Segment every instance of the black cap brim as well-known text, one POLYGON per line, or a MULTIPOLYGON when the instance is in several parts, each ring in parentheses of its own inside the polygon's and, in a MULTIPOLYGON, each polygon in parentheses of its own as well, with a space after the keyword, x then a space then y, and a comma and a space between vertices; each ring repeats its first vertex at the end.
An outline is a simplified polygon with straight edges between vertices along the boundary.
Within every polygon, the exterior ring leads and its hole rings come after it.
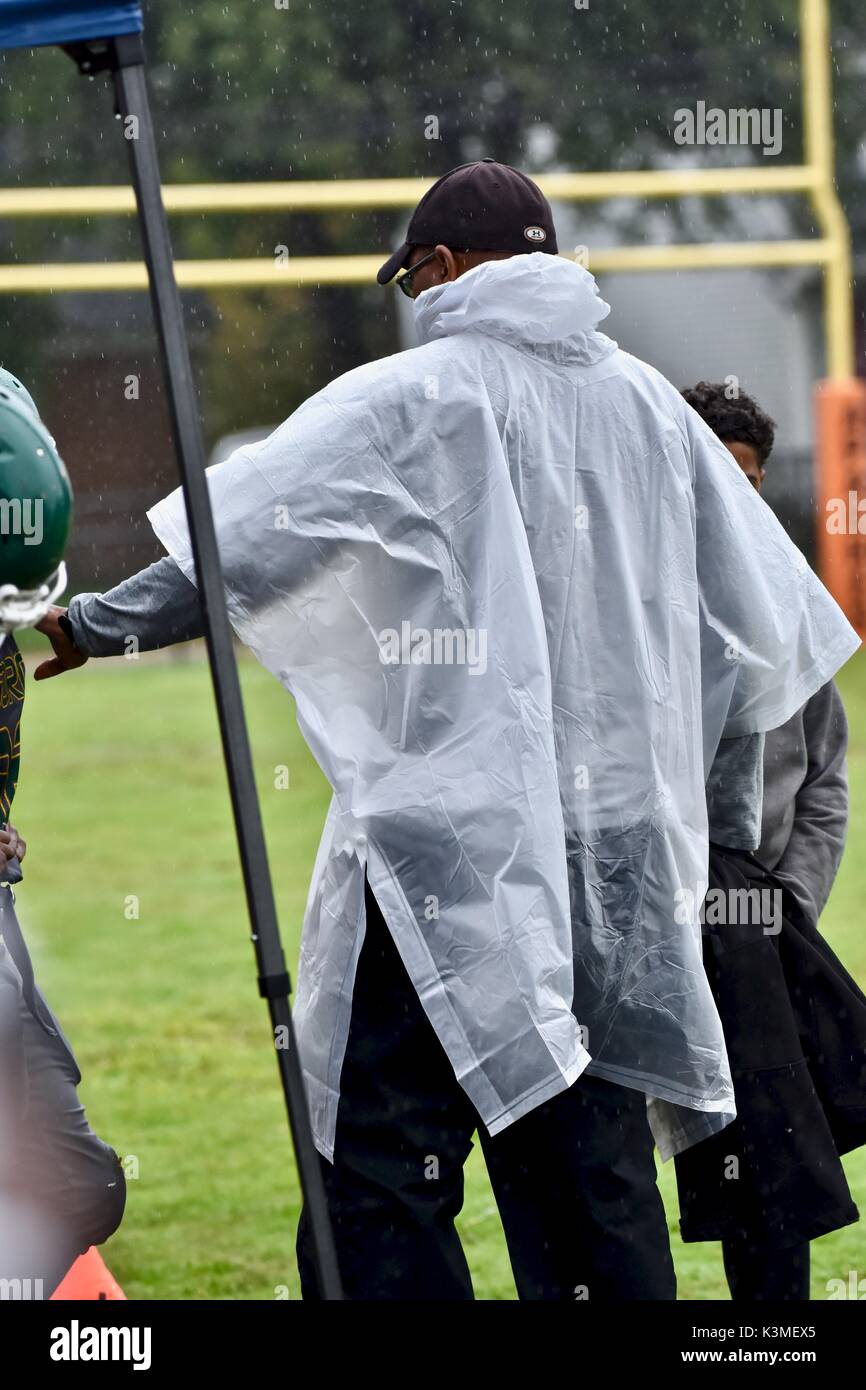
POLYGON ((377 280, 379 284, 384 285, 393 279, 399 271, 406 266, 412 246, 407 241, 387 260, 377 273, 377 280))

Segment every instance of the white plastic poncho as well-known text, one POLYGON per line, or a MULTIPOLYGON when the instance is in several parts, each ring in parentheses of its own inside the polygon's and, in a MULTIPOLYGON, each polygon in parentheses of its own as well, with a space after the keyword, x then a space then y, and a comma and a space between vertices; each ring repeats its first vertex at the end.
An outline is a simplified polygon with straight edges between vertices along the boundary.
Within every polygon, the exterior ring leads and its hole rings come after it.
MULTIPOLYGON (((295 1016, 318 1148, 332 1158, 341 1068, 349 1026, 355 970, 364 935, 364 871, 456 1075, 492 1135, 573 1082, 589 1062, 599 1075, 646 1092, 653 1131, 665 1157, 728 1122, 735 1111, 722 1031, 701 964, 698 912, 706 885, 707 839, 704 775, 720 738, 779 725, 825 683, 859 644, 852 629, 727 452, 664 379, 594 329, 608 311, 587 271, 562 259, 537 253, 486 264, 418 297, 415 314, 422 346, 350 372, 310 399, 263 443, 243 448, 209 472, 230 614, 239 636, 295 696, 300 726, 334 793, 313 877, 304 926, 295 1016)), ((149 513, 156 535, 194 581, 182 494, 175 492, 149 513)))

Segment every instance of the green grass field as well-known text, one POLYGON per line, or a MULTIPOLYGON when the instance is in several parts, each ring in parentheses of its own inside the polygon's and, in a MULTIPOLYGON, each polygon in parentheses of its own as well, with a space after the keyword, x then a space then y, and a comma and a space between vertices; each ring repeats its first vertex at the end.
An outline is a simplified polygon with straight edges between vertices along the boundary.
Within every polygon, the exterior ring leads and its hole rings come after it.
MULTIPOLYGON (((207 667, 194 652, 189 659, 94 662, 74 675, 29 688, 23 728, 22 777, 13 819, 28 842, 27 879, 17 899, 43 987, 72 1039, 84 1074, 82 1095, 96 1130, 137 1165, 123 1225, 104 1254, 131 1299, 273 1299, 281 1288, 300 1296, 293 1250, 298 1191, 265 1006, 258 998, 207 667)), ((308 883, 327 799, 327 787, 299 735, 287 695, 263 670, 245 659, 242 673, 283 933, 289 961, 295 963, 308 883), (291 786, 276 790, 274 769, 288 764, 291 786)), ((840 679, 851 722, 852 817, 849 849, 824 922, 826 934, 852 973, 866 982, 866 944, 862 908, 866 890, 866 656, 857 657, 840 679)), ((496 1211, 477 1144, 466 1172, 466 1202, 460 1225, 479 1299, 512 1299, 515 1294, 496 1211)), ((727 1298, 718 1245, 685 1246, 679 1241, 673 1165, 660 1169, 682 1300, 727 1298)), ((826 1298, 826 1280, 866 1270, 862 1231, 856 1225, 813 1244, 813 1299, 826 1298)), ((845 1159, 855 1201, 866 1204, 866 1151, 845 1159)))

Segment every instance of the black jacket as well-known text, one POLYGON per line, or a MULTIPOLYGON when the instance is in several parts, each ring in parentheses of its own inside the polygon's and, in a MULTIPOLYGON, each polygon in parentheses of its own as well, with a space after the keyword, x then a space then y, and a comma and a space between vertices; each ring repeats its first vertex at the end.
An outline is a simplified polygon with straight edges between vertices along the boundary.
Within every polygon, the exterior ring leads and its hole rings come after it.
POLYGON ((859 1219, 838 1155, 866 1142, 866 997, 846 971, 790 890, 748 854, 711 845, 708 901, 744 904, 747 890, 770 891, 781 913, 770 929, 750 912, 729 910, 725 924, 715 924, 708 909, 704 932, 704 962, 724 1027, 738 1111, 736 1120, 718 1134, 676 1157, 683 1240, 759 1239, 768 1247, 784 1248, 807 1241, 859 1219))

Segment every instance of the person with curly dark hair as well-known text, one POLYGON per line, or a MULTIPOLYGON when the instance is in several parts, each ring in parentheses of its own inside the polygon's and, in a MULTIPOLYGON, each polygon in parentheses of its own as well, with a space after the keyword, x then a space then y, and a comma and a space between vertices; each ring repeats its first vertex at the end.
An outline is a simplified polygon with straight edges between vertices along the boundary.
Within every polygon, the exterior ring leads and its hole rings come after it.
POLYGON ((719 384, 700 381, 696 386, 683 390, 682 395, 687 402, 705 421, 716 435, 726 446, 758 492, 765 476, 765 466, 774 444, 776 425, 752 397, 733 384, 719 384))
MULTIPOLYGON (((866 999, 817 931, 817 921, 827 901, 844 851, 848 811, 846 714, 837 688, 830 680, 785 724, 764 734, 722 740, 707 777, 710 854, 708 903, 713 895, 741 893, 743 884, 769 894, 779 910, 772 923, 748 924, 728 914, 719 930, 705 909, 703 958, 723 1022, 734 1079, 738 1120, 721 1134, 676 1157, 683 1239, 721 1240, 726 1274, 733 1301, 809 1300, 811 1239, 859 1219, 838 1155, 866 1141, 863 1100, 855 1118, 848 1103, 862 1088, 866 1032, 866 999)), ((731 384, 700 382, 681 394, 725 446, 759 493, 775 437, 775 423, 750 395, 731 384)))

